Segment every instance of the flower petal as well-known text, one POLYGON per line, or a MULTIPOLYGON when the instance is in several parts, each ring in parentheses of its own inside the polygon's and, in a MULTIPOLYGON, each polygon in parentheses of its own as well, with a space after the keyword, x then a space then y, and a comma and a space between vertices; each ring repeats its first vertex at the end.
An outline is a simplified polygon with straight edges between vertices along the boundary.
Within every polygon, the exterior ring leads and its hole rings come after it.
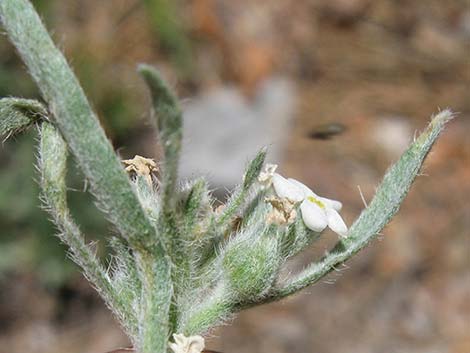
POLYGON ((175 353, 180 353, 180 346, 175 343, 171 343, 171 341, 168 345, 171 350, 175 353))
POLYGON ((300 209, 302 214, 302 218, 306 226, 310 229, 316 232, 320 232, 324 230, 328 224, 328 220, 324 211, 315 203, 311 202, 306 199, 301 203, 300 209))
POLYGON ((173 334, 174 342, 169 342, 169 348, 175 353, 201 353, 205 346, 204 342, 204 338, 198 335, 194 336, 187 337, 182 334, 173 334))
POLYGON ((190 336, 189 339, 188 353, 200 353, 204 350, 205 346, 205 344, 204 339, 200 336, 190 336))
POLYGON ((326 198, 322 197, 318 197, 318 199, 324 203, 327 207, 332 208, 337 211, 340 211, 342 208, 342 203, 339 201, 326 198))
POLYGON ((173 337, 176 344, 181 346, 183 345, 187 345, 188 341, 188 338, 183 334, 173 334, 173 337))
POLYGON ((317 197, 318 199, 318 195, 317 195, 308 187, 304 184, 297 180, 293 178, 288 178, 287 180, 291 183, 298 187, 304 193, 304 197, 311 196, 311 195, 317 197))
POLYGON ((272 180, 273 187, 278 197, 282 198, 286 198, 293 202, 301 202, 304 198, 304 194, 302 190, 296 185, 292 183, 280 175, 281 174, 274 173, 272 180))
POLYGON ((334 200, 319 196, 308 187, 304 184, 292 178, 288 178, 287 180, 298 187, 304 191, 305 197, 309 196, 313 196, 322 202, 328 207, 335 209, 336 211, 340 211, 342 207, 342 203, 340 201, 334 200))
POLYGON ((278 165, 277 164, 267 163, 264 168, 264 170, 263 172, 271 176, 273 176, 275 172, 278 167, 278 165))
POLYGON ((332 208, 327 208, 326 211, 325 209, 329 228, 331 229, 342 237, 346 237, 348 231, 347 227, 342 218, 336 210, 332 208))

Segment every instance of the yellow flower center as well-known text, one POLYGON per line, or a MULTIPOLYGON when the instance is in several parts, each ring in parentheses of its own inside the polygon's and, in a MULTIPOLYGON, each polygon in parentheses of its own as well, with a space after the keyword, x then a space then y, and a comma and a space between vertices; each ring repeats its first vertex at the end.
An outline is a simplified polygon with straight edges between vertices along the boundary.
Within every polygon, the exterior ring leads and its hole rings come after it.
POLYGON ((308 195, 307 200, 318 205, 320 208, 325 209, 325 204, 319 200, 317 199, 313 196, 309 196, 308 195))

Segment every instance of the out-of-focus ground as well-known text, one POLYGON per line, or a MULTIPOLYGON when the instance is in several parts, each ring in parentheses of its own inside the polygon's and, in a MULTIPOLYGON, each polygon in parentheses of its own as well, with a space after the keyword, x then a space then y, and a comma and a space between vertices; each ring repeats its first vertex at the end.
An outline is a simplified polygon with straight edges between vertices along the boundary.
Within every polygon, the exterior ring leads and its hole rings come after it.
MULTIPOLYGON (((259 85, 273 77, 283 77, 295 86, 296 103, 284 148, 281 172, 313 186, 319 194, 344 201, 343 216, 350 225, 363 207, 359 187, 367 203, 390 162, 395 161, 415 134, 425 126, 431 114, 447 106, 459 113, 437 144, 398 215, 383 232, 383 237, 323 282, 285 301, 245 311, 229 326, 216 330, 207 346, 225 352, 406 353, 470 353, 470 40, 470 2, 463 0, 440 1, 342 0, 317 1, 297 0, 254 1, 190 0, 175 2, 158 1, 167 5, 171 20, 161 29, 165 16, 151 16, 150 8, 129 0, 101 1, 38 1, 47 22, 75 68, 116 147, 126 156, 136 153, 155 155, 155 143, 145 116, 148 105, 143 86, 135 73, 135 62, 158 63, 183 97, 191 98, 231 85, 249 102, 254 99, 259 85), (327 141, 308 137, 334 123, 345 127, 345 131, 327 141)), ((56 273, 57 262, 30 260, 45 240, 35 241, 44 214, 30 215, 31 207, 15 203, 23 187, 14 183, 1 192, 2 225, 9 242, 0 242, 0 331, 0 352, 19 353, 101 353, 126 344, 126 340, 89 285, 78 274, 57 275, 57 281, 43 281, 45 274, 56 273), (20 229, 19 239, 9 239, 20 229)), ((0 42, 0 93, 31 96, 38 95, 4 37, 0 42)), ((1 174, 19 171, 31 164, 34 149, 27 143, 19 163, 14 140, 6 143, 0 157, 3 165, 1 174)), ((336 237, 328 232, 323 241, 298 259, 297 268, 321 254, 336 237)), ((32 174, 23 181, 33 194, 32 174)), ((60 262, 65 255, 54 255, 60 262)))

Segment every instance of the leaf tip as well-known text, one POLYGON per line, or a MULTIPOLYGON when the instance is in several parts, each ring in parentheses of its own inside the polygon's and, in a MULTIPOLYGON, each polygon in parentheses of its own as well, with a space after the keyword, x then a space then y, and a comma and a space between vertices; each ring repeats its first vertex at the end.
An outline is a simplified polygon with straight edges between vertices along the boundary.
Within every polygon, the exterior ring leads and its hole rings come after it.
POLYGON ((154 69, 151 65, 144 63, 139 63, 137 66, 137 72, 141 74, 143 74, 149 71, 155 70, 154 69))
POLYGON ((432 126, 435 127, 437 126, 442 127, 457 116, 457 114, 450 109, 448 108, 447 108, 432 116, 431 123, 432 126))
POLYGON ((454 118, 457 114, 452 111, 452 110, 447 108, 439 112, 431 117, 431 121, 426 129, 416 140, 416 145, 414 146, 421 147, 427 144, 429 149, 437 137, 443 130, 446 124, 454 118))

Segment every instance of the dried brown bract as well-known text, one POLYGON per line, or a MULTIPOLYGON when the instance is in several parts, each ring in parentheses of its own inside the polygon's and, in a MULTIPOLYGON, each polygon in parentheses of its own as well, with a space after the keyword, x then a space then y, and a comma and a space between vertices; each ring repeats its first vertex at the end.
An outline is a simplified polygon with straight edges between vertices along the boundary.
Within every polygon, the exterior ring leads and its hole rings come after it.
POLYGON ((266 202, 270 203, 273 207, 271 211, 268 214, 266 219, 267 223, 271 224, 284 225, 293 223, 297 215, 295 208, 295 203, 286 198, 281 198, 272 196, 265 199, 266 202))
POLYGON ((158 168, 156 162, 152 159, 143 157, 137 154, 133 159, 122 160, 122 163, 126 165, 125 170, 130 173, 133 173, 137 175, 145 178, 149 186, 152 186, 152 174, 157 172, 158 168))

